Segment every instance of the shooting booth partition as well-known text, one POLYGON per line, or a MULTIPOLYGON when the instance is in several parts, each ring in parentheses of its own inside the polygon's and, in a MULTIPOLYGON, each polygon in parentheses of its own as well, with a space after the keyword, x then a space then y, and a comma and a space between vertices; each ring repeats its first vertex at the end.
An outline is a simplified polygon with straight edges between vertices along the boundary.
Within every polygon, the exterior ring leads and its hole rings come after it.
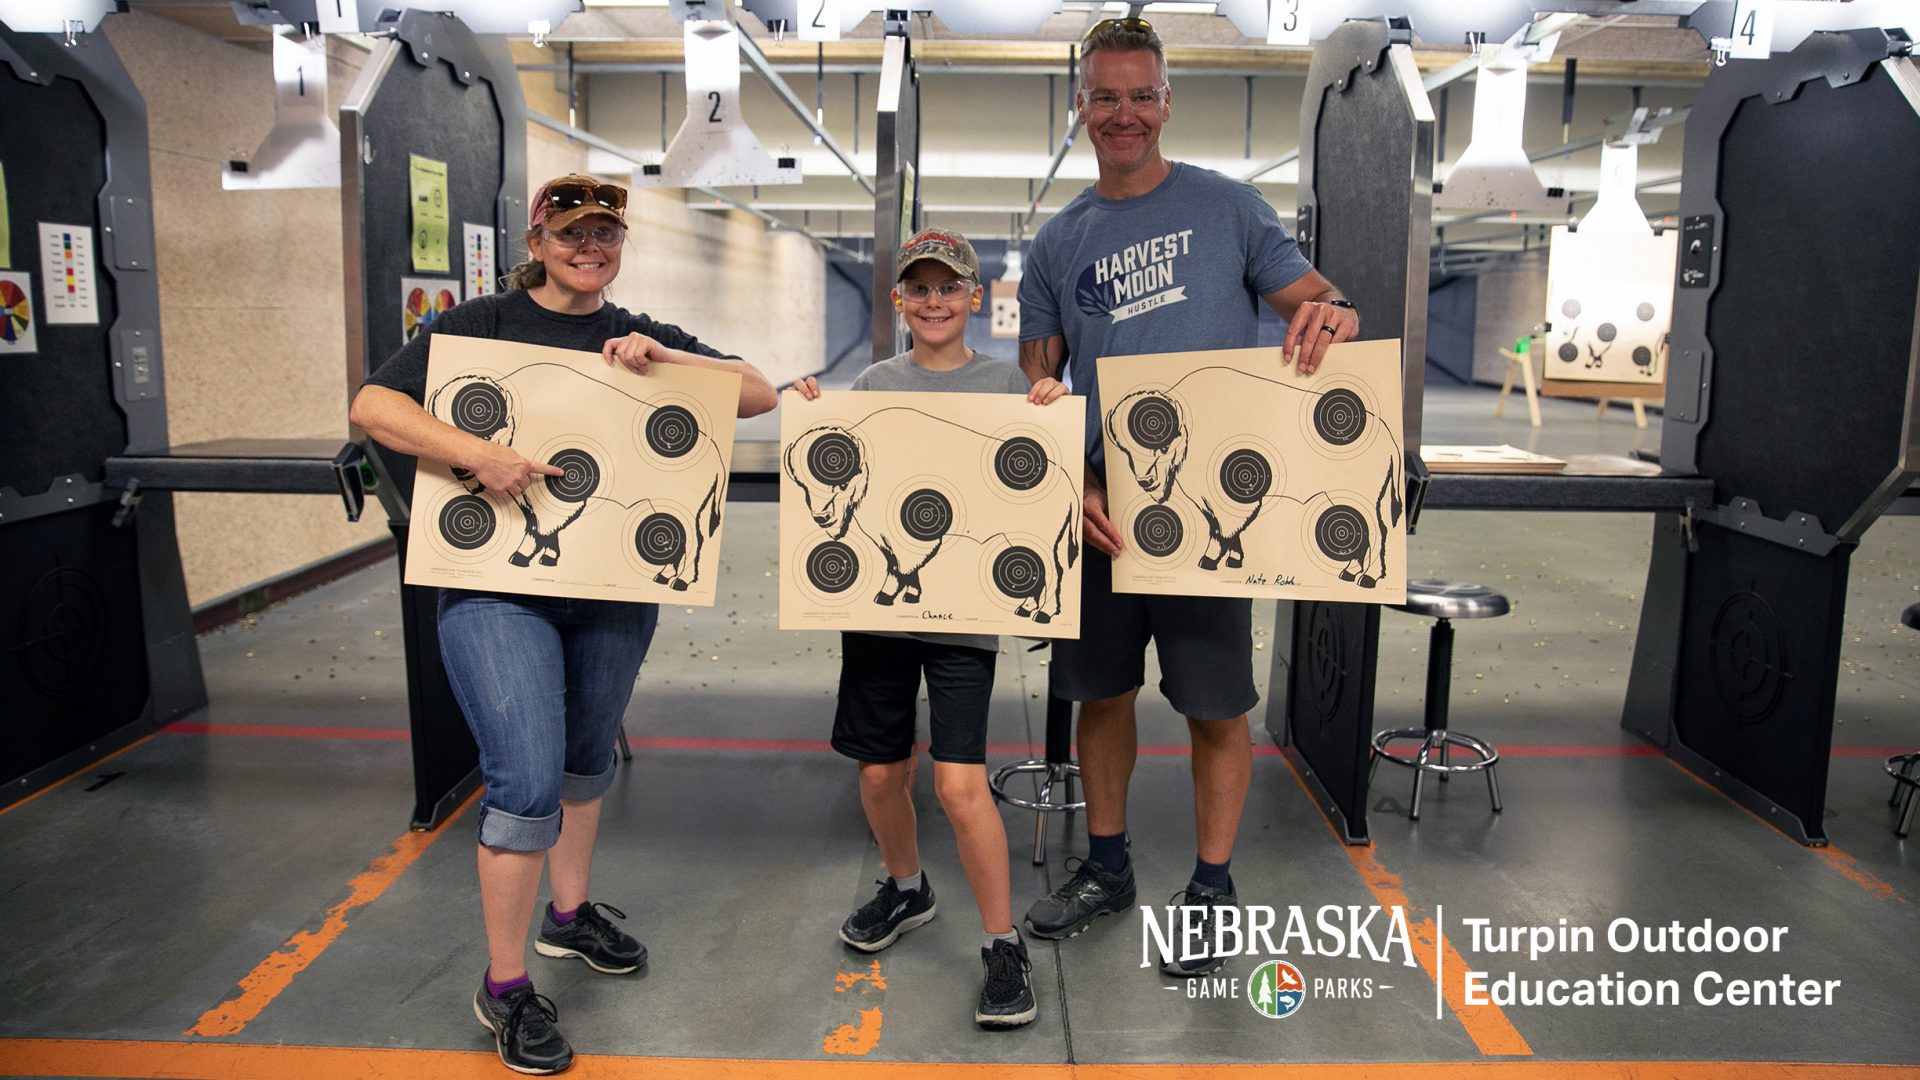
MULTIPOLYGON (((448 285, 460 297, 461 223, 491 224, 498 267, 510 267, 525 258, 523 232, 527 219, 526 110, 514 65, 503 41, 480 39, 455 17, 411 9, 383 28, 394 32, 377 44, 341 109, 344 260, 346 278, 349 397, 407 340, 401 278, 432 272, 414 270, 411 161, 414 154, 446 165, 448 285)), ((479 782, 477 752, 442 665, 437 632, 437 589, 400 585, 415 779, 414 827, 427 829, 443 820, 479 782)), ((398 545, 398 572, 404 574, 415 460, 365 441, 379 479, 378 493, 398 545)))
POLYGON ((920 86, 906 21, 889 18, 884 39, 876 118, 876 166, 873 262, 873 297, 878 298, 872 306, 872 362, 882 361, 907 349, 907 336, 890 304, 883 301, 895 283, 897 249, 921 224, 921 199, 917 180, 920 141, 919 110, 920 86))
POLYGON ((1802 843, 1825 844, 1824 813, 1850 557, 1863 533, 1920 476, 1920 243, 1920 201, 1887 193, 1920 191, 1920 74, 1905 42, 1876 29, 1812 34, 1791 53, 1714 68, 1687 120, 1680 216, 1681 236, 1662 449, 1664 467, 1711 478, 1712 496, 1693 512, 1659 515, 1623 724, 1802 843))
POLYGON ((0 151, 11 218, 9 266, 25 277, 6 282, 8 341, 34 336, 36 348, 7 358, 7 390, 0 398, 0 609, 7 614, 0 635, 0 695, 7 718, 0 736, 0 777, 11 797, 28 793, 206 702, 169 494, 116 483, 107 465, 124 454, 167 451, 168 436, 155 258, 147 120, 144 102, 104 34, 86 34, 70 47, 61 35, 20 34, 0 27, 0 102, 20 123, 0 151), (43 242, 75 252, 77 297, 91 274, 96 320, 51 323, 47 299, 67 286, 44 273, 43 242), (44 242, 46 224, 67 229, 44 242), (97 252, 91 266, 78 252, 97 252))
MULTIPOLYGON (((1432 179, 1434 117, 1412 55, 1412 34, 1403 21, 1349 20, 1315 46, 1302 103, 1297 238, 1309 260, 1352 300, 1362 315, 1361 340, 1402 339, 1404 425, 1410 477, 1425 474, 1417 458, 1421 425, 1432 179)), ((1299 601, 1279 603, 1274 632, 1276 641, 1265 720, 1266 729, 1300 767, 1324 810, 1350 843, 1365 843, 1368 837, 1365 812, 1380 610, 1379 605, 1299 601)))

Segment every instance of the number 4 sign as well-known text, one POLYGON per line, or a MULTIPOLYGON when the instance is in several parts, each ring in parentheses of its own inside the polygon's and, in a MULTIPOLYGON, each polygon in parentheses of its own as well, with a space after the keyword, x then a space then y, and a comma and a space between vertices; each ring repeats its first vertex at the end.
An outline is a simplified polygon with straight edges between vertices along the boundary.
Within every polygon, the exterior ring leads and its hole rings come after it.
POLYGON ((1269 0, 1269 11, 1267 43, 1271 45, 1311 46, 1307 8, 1308 0, 1269 0))
POLYGON ((1766 59, 1770 54, 1776 13, 1774 0, 1736 0, 1728 56, 1737 59, 1766 59))
POLYGON ((841 38, 840 0, 797 0, 799 19, 798 36, 801 40, 816 41, 837 41, 841 38))

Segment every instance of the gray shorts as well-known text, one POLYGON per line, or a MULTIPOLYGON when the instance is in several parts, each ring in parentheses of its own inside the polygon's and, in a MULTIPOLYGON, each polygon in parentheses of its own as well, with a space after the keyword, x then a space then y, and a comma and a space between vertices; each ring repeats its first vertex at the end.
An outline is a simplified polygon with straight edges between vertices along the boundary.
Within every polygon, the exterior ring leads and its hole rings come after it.
POLYGON ((1081 638, 1053 642, 1052 693, 1066 700, 1085 701, 1117 696, 1145 684, 1145 645, 1153 640, 1162 672, 1160 691, 1180 714, 1198 720, 1224 720, 1249 712, 1259 701, 1252 670, 1251 599, 1169 596, 1113 593, 1111 558, 1095 550, 1086 549, 1081 592, 1081 638))

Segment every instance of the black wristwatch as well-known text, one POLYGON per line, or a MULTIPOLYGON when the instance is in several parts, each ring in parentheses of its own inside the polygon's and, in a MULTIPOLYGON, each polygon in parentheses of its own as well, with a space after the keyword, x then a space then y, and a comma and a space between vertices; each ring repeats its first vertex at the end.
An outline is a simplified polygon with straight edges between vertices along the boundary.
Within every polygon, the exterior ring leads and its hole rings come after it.
POLYGON ((1337 298, 1323 302, 1330 305, 1347 309, 1353 311, 1357 314, 1357 306, 1349 300, 1342 298, 1337 298))

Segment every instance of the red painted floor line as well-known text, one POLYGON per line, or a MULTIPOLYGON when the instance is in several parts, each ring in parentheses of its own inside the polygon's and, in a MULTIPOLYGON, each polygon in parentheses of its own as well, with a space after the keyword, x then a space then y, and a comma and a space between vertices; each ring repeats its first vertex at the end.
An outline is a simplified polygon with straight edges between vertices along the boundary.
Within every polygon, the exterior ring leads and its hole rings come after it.
MULTIPOLYGON (((262 737, 409 741, 410 733, 403 729, 331 726, 233 724, 177 722, 159 729, 164 734, 228 735, 262 737)), ((629 743, 636 749, 699 751, 758 751, 820 753, 833 752, 829 740, 731 737, 632 736, 629 743)), ((1506 757, 1574 758, 1659 757, 1661 750, 1646 744, 1499 744, 1500 753, 1506 757)), ((1838 758, 1883 758, 1908 749, 1894 746, 1835 746, 1830 753, 1838 758)), ((1043 756, 1044 743, 989 743, 987 752, 996 757, 1043 756)), ((1141 744, 1137 750, 1142 757, 1187 757, 1192 752, 1188 744, 1141 744)), ((1255 743, 1252 754, 1257 757, 1280 757, 1281 751, 1269 742, 1255 743)), ((925 751, 924 744, 918 744, 915 751, 925 751)))
POLYGON ((410 731, 403 729, 332 726, 226 724, 219 723, 175 722, 158 730, 163 734, 227 735, 290 738, 343 739, 379 741, 410 741, 410 731))

